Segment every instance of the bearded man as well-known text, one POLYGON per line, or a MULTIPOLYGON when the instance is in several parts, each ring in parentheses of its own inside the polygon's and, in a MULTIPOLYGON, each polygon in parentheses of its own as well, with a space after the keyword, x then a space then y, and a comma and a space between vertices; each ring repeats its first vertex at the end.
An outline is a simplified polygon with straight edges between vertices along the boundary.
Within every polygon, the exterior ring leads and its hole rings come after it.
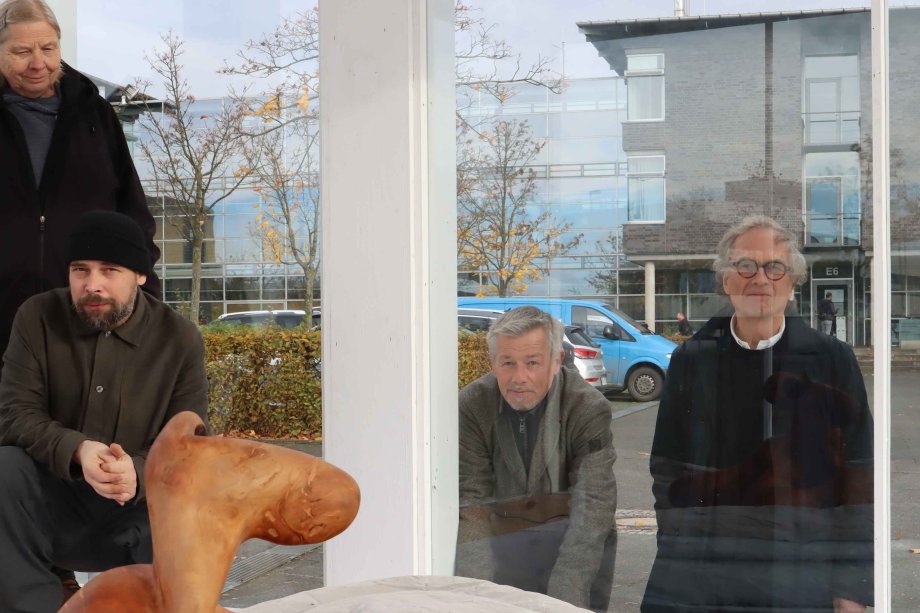
POLYGON ((194 411, 207 423, 208 385, 204 367, 204 345, 196 326, 159 301, 139 290, 151 271, 144 232, 130 217, 110 211, 94 211, 81 216, 68 239, 69 286, 33 296, 21 306, 15 317, 0 379, 0 487, 4 494, 0 504, 0 610, 42 613, 59 609, 64 597, 55 568, 94 572, 122 565, 152 562, 152 548, 143 477, 145 458, 155 438, 171 417, 182 411, 194 411))

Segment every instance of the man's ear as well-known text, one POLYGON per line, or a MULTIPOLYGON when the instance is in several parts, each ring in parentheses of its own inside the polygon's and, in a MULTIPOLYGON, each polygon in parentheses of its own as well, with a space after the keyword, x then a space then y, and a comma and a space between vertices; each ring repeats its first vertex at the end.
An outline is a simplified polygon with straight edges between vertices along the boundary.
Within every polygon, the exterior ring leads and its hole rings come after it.
POLYGON ((137 274, 136 272, 136 276, 137 286, 141 286, 145 284, 147 279, 147 276, 143 274, 137 274))

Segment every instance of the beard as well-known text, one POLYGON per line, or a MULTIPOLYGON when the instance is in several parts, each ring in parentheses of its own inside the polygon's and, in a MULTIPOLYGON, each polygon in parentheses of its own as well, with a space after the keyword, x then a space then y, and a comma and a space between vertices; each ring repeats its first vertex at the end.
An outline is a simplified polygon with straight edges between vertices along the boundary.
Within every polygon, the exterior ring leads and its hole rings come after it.
POLYGON ((136 294, 130 300, 124 303, 120 303, 113 298, 102 298, 98 296, 88 295, 81 297, 73 306, 74 310, 82 321, 95 330, 100 331, 110 331, 116 328, 133 313, 136 298, 136 294), (112 308, 102 312, 94 313, 87 310, 88 305, 108 305, 112 308))

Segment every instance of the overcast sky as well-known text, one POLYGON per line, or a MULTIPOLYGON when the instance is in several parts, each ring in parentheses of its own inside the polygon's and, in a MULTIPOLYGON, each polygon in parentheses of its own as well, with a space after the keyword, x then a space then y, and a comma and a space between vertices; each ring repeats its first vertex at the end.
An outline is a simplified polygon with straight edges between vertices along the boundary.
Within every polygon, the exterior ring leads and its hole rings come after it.
MULTIPOLYGON (((78 68, 111 81, 128 84, 138 77, 152 78, 143 57, 160 43, 160 36, 171 29, 186 40, 186 72, 194 94, 200 97, 220 97, 227 91, 228 79, 215 74, 225 59, 231 59, 246 40, 272 30, 283 16, 307 10, 316 3, 303 0, 165 0, 126 3, 121 0, 78 0, 78 68)), ((610 73, 607 66, 578 32, 575 22, 665 17, 674 15, 674 0, 468 0, 489 23, 495 23, 495 33, 511 44, 528 59, 540 54, 554 58, 556 71, 562 72, 563 46, 565 50, 565 72, 568 77, 604 76, 610 73)), ((790 10, 827 9, 869 5, 868 0, 688 0, 689 13, 695 15, 790 10)))

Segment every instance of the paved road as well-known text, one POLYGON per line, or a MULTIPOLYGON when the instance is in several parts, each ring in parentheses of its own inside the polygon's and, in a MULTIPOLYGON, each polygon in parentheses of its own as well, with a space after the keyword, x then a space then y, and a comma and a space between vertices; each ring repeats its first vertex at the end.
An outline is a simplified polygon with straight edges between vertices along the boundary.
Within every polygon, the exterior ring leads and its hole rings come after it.
MULTIPOLYGON (((618 454, 616 466, 619 507, 617 523, 620 529, 612 611, 625 612, 637 611, 655 553, 653 507, 648 462, 658 404, 637 405, 623 395, 611 399, 614 439, 618 454)), ((911 554, 910 549, 920 549, 920 409, 920 376, 916 373, 894 373, 892 389, 892 521, 893 611, 920 611, 920 554, 911 554)), ((241 607, 297 592, 322 586, 322 547, 300 555, 278 568, 225 593, 220 603, 229 607, 241 607)), ((254 556, 272 546, 264 543, 249 543, 241 555, 254 556)), ((872 378, 866 382, 872 402, 872 378)), ((320 453, 317 445, 311 452, 320 453)))

